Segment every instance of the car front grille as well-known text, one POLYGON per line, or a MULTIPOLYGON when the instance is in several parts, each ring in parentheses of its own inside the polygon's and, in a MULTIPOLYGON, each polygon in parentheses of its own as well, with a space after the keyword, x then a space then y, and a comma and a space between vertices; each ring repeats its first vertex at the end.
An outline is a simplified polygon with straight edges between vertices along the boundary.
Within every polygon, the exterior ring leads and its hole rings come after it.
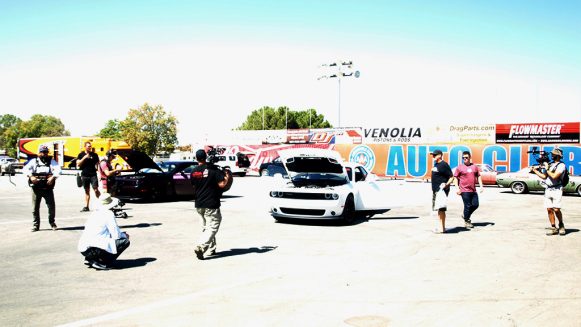
POLYGON ((294 199, 315 200, 325 200, 325 194, 321 193, 310 193, 290 192, 283 192, 283 198, 294 199))
POLYGON ((324 209, 307 209, 287 208, 281 207, 280 209, 282 213, 287 214, 303 215, 316 216, 320 216, 324 215, 325 211, 324 209))

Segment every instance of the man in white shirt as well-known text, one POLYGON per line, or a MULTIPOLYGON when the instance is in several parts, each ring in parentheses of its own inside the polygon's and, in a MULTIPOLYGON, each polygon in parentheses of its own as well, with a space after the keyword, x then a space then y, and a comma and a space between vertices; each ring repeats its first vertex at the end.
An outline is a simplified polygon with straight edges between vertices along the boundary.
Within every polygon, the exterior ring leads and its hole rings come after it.
POLYGON ((53 189, 54 189, 56 179, 60 176, 60 166, 49 155, 49 148, 45 145, 40 145, 38 151, 38 157, 30 160, 23 168, 23 174, 29 179, 29 185, 32 189, 32 201, 34 206, 33 211, 33 223, 32 232, 38 231, 40 226, 40 203, 43 197, 48 208, 48 219, 52 230, 56 230, 57 226, 55 222, 55 214, 56 208, 53 189))
POLYGON ((103 193, 99 198, 99 205, 97 209, 91 213, 87 221, 82 235, 78 243, 78 249, 84 257, 90 267, 100 270, 105 270, 109 268, 123 251, 129 247, 130 243, 128 234, 120 230, 115 218, 115 214, 111 209, 119 204, 119 200, 113 197, 108 193, 103 193))

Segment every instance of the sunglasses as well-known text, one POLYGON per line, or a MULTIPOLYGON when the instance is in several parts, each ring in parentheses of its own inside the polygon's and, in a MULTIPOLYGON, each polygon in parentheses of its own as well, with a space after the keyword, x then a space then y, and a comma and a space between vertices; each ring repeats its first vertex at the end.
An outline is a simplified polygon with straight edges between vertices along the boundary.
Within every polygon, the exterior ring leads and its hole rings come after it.
POLYGON ((461 158, 463 159, 470 159, 470 157, 468 157, 464 156, 464 157, 461 158))

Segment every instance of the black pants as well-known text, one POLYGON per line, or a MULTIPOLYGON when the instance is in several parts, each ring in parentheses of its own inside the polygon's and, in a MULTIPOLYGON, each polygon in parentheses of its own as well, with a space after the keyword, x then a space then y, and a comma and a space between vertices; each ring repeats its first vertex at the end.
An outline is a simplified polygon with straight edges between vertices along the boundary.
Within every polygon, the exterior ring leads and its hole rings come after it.
POLYGON ((463 213, 464 219, 466 222, 470 222, 471 220, 470 221, 471 216, 475 210, 479 207, 479 202, 478 193, 474 192, 462 192, 461 195, 464 205, 464 209, 463 213))
POLYGON ((48 208, 48 221, 51 226, 55 224, 55 213, 56 209, 53 190, 51 189, 44 189, 32 188, 33 217, 33 226, 38 228, 40 225, 40 212, 39 214, 41 200, 44 198, 46 204, 48 208))
POLYGON ((129 247, 130 243, 129 239, 125 238, 115 240, 117 252, 117 254, 113 254, 99 248, 93 247, 88 248, 87 250, 81 253, 87 261, 96 261, 103 264, 107 265, 111 265, 119 256, 119 255, 129 247))

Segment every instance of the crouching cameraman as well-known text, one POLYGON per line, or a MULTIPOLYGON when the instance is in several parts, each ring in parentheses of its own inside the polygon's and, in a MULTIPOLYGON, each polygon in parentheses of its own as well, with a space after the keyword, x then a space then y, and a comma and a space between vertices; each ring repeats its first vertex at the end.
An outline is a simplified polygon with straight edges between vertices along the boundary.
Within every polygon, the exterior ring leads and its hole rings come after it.
POLYGON ((563 154, 561 149, 556 148, 551 151, 553 162, 549 164, 547 161, 543 161, 538 167, 535 166, 531 167, 531 172, 543 179, 546 187, 544 198, 544 205, 547 211, 551 227, 547 235, 565 235, 566 231, 563 220, 561 208, 561 203, 563 191, 562 178, 564 172, 566 168, 565 164, 561 162, 563 154), (559 224, 558 229, 555 224, 555 217, 557 217, 559 224))
POLYGON ((110 268, 121 253, 129 247, 130 243, 128 234, 121 231, 116 221, 114 212, 111 210, 119 204, 119 200, 110 196, 108 193, 102 193, 99 199, 99 205, 97 210, 93 211, 86 222, 82 235, 78 243, 78 250, 85 258, 87 265, 98 270, 106 270, 110 268))

